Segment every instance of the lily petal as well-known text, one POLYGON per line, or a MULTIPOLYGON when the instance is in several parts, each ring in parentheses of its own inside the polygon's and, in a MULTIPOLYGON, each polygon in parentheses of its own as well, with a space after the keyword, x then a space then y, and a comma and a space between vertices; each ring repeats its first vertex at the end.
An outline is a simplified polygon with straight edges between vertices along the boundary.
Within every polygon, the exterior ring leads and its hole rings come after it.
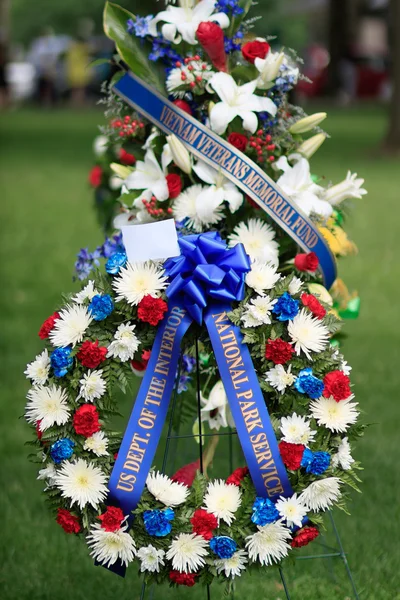
POLYGON ((225 132, 228 125, 236 116, 237 114, 236 110, 232 108, 228 105, 223 102, 219 102, 212 108, 210 116, 210 122, 212 130, 219 134, 223 134, 225 132))

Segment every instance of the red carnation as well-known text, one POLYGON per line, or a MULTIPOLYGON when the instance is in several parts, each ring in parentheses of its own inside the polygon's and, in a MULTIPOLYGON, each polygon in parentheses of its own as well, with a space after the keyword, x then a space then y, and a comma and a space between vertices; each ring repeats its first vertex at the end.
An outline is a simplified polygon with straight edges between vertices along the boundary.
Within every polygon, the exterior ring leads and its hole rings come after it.
POLYGON ((303 293, 301 296, 301 300, 304 306, 308 307, 312 313, 315 318, 322 319, 325 317, 326 313, 325 309, 315 296, 311 294, 303 293))
POLYGON ((150 359, 151 351, 149 350, 144 350, 142 353, 141 359, 140 361, 132 360, 131 363, 131 368, 135 370, 141 372, 145 370, 150 359))
POLYGON ((292 357, 294 350, 292 346, 287 342, 279 338, 275 340, 269 339, 266 345, 265 355, 268 360, 272 360, 276 364, 284 364, 288 362, 292 357))
POLYGON ((319 532, 317 528, 313 526, 306 526, 296 532, 291 542, 291 545, 293 548, 305 546, 315 539, 319 534, 319 532))
POLYGON ((130 153, 128 153, 125 149, 121 148, 119 151, 119 159, 122 164, 127 165, 133 165, 136 163, 136 159, 134 155, 130 153))
POLYGON ((234 146, 236 148, 241 151, 245 151, 246 148, 248 143, 248 139, 246 135, 239 133, 232 132, 228 137, 228 142, 234 146))
POLYGON ((242 54, 245 59, 246 60, 251 63, 254 64, 256 58, 265 59, 270 49, 270 45, 266 41, 254 40, 247 43, 243 45, 242 50, 242 54))
POLYGON ((93 369, 97 368, 100 364, 106 360, 107 351, 108 351, 106 347, 99 346, 98 340, 94 341, 96 342, 85 341, 82 345, 77 355, 78 359, 82 365, 88 368, 93 369))
POLYGON ((66 533, 73 533, 78 534, 81 528, 78 517, 72 515, 69 511, 65 509, 59 508, 57 514, 56 522, 63 528, 66 533))
POLYGON ((239 486, 242 480, 248 475, 249 471, 248 467, 240 467, 236 469, 235 469, 233 473, 226 479, 226 483, 228 484, 232 484, 238 486, 239 486))
POLYGON ((204 509, 200 508, 195 511, 190 521, 191 521, 193 528, 193 532, 203 537, 204 539, 209 540, 213 537, 213 530, 218 527, 218 523, 217 519, 214 515, 209 513, 204 509))
POLYGON ((100 430, 99 416, 96 407, 90 404, 83 404, 75 413, 73 419, 73 425, 76 433, 83 436, 87 438, 91 436, 100 430))
POLYGON ((124 520, 124 515, 123 511, 119 508, 114 506, 108 506, 105 513, 101 514, 98 518, 101 522, 101 528, 109 532, 114 532, 120 529, 122 521, 124 520))
POLYGON ((140 302, 138 306, 138 317, 141 321, 146 322, 154 326, 158 324, 164 317, 164 313, 168 310, 168 306, 166 302, 160 298, 155 298, 150 295, 146 295, 140 302))
POLYGON ((40 426, 41 420, 37 420, 35 425, 37 437, 39 441, 41 441, 43 434, 43 433, 40 428, 40 426))
POLYGON ((305 272, 315 272, 318 267, 319 261, 317 256, 314 252, 297 254, 295 257, 294 262, 295 267, 300 271, 305 272))
POLYGON ((56 320, 60 318, 60 316, 58 312, 54 312, 52 315, 45 320, 40 329, 38 334, 41 339, 43 340, 48 338, 50 333, 53 328, 55 324, 56 320))
POLYGON ((350 382, 349 377, 339 370, 335 370, 325 375, 323 381, 324 385, 323 396, 327 398, 332 396, 336 402, 346 399, 351 395, 350 382))
POLYGON ((181 99, 176 99, 178 100, 174 100, 173 102, 176 106, 190 115, 192 114, 192 110, 189 104, 185 101, 181 99))
POLYGON ((305 446, 301 444, 293 444, 282 440, 279 444, 279 449, 283 462, 288 469, 293 471, 300 468, 305 446))
POLYGON ((187 487, 191 487, 193 483, 197 471, 200 467, 200 461, 199 459, 191 463, 185 465, 178 470, 171 478, 174 481, 186 485, 187 487))
POLYGON ((196 582, 195 580, 196 574, 194 573, 182 573, 178 571, 174 570, 169 572, 169 576, 170 580, 175 583, 179 585, 186 585, 184 586, 190 587, 194 586, 196 582))
POLYGON ((224 45, 224 34, 222 28, 216 23, 210 21, 199 23, 196 34, 199 42, 210 59, 213 65, 217 70, 225 72, 227 71, 227 58, 224 45))
POLYGON ((166 176, 167 183, 169 195, 169 198, 172 199, 176 198, 181 193, 182 185, 182 181, 179 175, 177 174, 171 173, 166 176))
POLYGON ((101 184, 103 172, 102 168, 98 165, 96 165, 90 170, 88 179, 91 186, 95 188, 99 187, 101 184))

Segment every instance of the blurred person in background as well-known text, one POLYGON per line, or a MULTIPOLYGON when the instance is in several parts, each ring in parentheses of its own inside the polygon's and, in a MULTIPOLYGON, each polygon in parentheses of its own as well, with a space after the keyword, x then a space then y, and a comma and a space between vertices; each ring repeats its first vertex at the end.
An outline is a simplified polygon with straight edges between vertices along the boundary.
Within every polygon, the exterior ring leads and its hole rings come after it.
POLYGON ((68 86, 71 91, 71 104, 76 107, 81 107, 85 105, 87 88, 91 79, 91 73, 89 68, 90 56, 91 54, 89 45, 82 36, 79 36, 71 42, 66 53, 65 59, 66 63, 66 74, 68 86))
POLYGON ((42 106, 47 107, 55 106, 57 97, 56 88, 57 66, 58 59, 62 49, 60 45, 60 41, 54 34, 51 28, 46 28, 41 36, 35 39, 32 44, 28 59, 30 63, 34 66, 36 73, 36 91, 39 102, 42 106))

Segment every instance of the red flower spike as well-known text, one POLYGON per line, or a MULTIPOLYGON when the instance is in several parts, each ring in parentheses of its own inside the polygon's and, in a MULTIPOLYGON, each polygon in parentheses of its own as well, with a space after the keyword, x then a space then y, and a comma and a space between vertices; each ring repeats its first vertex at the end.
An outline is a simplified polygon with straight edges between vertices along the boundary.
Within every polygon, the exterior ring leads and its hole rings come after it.
POLYGON ((210 21, 199 23, 196 34, 199 42, 210 59, 211 62, 216 69, 223 72, 227 72, 227 58, 224 45, 224 34, 222 28, 216 23, 210 21))

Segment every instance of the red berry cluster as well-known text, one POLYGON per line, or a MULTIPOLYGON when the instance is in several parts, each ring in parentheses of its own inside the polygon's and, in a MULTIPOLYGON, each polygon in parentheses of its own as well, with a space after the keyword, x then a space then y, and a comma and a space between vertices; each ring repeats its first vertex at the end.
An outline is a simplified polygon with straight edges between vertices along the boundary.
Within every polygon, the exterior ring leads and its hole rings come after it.
POLYGON ((149 200, 151 201, 143 200, 142 199, 143 205, 144 205, 147 212, 153 217, 158 218, 156 217, 161 217, 163 218, 168 215, 172 214, 172 209, 171 207, 165 208, 167 209, 161 208, 157 208, 156 203, 157 205, 157 200, 155 196, 151 196, 153 197, 149 200))
POLYGON ((262 137, 264 133, 261 129, 256 132, 256 136, 250 136, 250 147, 254 148, 257 154, 257 159, 260 163, 263 162, 267 162, 271 163, 274 162, 275 158, 274 154, 270 154, 276 150, 276 145, 272 141, 272 137, 269 133, 262 137))
POLYGON ((123 137, 136 136, 138 132, 145 127, 145 124, 139 120, 133 119, 128 115, 121 119, 115 119, 111 121, 111 127, 118 131, 118 136, 123 137))
MULTIPOLYGON (((190 64, 194 61, 200 61, 200 55, 196 55, 194 56, 186 57, 184 60, 184 65, 180 60, 175 63, 176 68, 182 68, 181 77, 182 82, 185 82, 187 80, 188 76, 185 69, 190 72, 195 70, 194 64, 190 64)), ((203 82, 203 78, 200 74, 195 77, 195 81, 190 81, 189 85, 192 89, 196 87, 196 84, 203 82)), ((201 70, 206 70, 208 65, 204 62, 201 66, 201 70)))

